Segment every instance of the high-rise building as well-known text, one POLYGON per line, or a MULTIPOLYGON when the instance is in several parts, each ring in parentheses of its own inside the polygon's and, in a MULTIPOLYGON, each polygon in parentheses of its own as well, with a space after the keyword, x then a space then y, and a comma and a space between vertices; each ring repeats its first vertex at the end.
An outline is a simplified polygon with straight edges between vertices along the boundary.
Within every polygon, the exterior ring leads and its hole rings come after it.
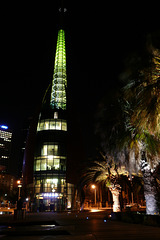
POLYGON ((71 207, 71 184, 66 182, 66 172, 67 150, 67 117, 66 110, 67 106, 66 91, 67 86, 66 63, 65 34, 65 30, 61 29, 58 32, 58 33, 53 76, 51 91, 50 96, 50 100, 45 102, 42 107, 42 110, 39 116, 38 124, 37 129, 36 144, 34 160, 34 193, 38 208, 48 208, 49 206, 54 210, 63 210, 71 207))
POLYGON ((8 128, 8 126, 2 125, 0 125, 0 170, 4 172, 8 172, 9 171, 10 159, 11 149, 12 133, 8 128))

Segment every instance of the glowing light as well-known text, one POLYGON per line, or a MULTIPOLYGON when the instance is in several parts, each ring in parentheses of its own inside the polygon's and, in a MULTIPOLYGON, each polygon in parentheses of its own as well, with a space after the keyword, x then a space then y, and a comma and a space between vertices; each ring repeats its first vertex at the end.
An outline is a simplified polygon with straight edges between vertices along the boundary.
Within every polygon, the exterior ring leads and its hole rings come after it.
POLYGON ((67 84, 66 67, 66 60, 65 41, 65 33, 62 29, 58 31, 57 45, 56 49, 55 62, 54 67, 54 71, 52 85, 51 98, 50 103, 53 109, 54 108, 66 110, 66 88, 67 84))
POLYGON ((48 193, 42 193, 42 196, 45 197, 50 198, 59 197, 63 196, 61 195, 63 194, 52 192, 48 193))
POLYGON ((71 201, 68 201, 67 206, 67 208, 71 208, 71 201))
POLYGON ((99 209, 92 209, 89 211, 94 212, 100 212, 104 210, 99 209))
POLYGON ((55 225, 41 225, 41 227, 55 227, 55 225))
POLYGON ((97 187, 95 185, 91 185, 91 188, 94 189, 97 187))
POLYGON ((52 179, 46 179, 46 183, 52 183, 56 185, 57 185, 58 181, 58 179, 56 178, 52 179))
POLYGON ((0 128, 4 129, 8 129, 8 126, 4 125, 0 125, 0 128))
POLYGON ((17 180, 18 189, 19 188, 23 187, 22 186, 21 180, 17 180))

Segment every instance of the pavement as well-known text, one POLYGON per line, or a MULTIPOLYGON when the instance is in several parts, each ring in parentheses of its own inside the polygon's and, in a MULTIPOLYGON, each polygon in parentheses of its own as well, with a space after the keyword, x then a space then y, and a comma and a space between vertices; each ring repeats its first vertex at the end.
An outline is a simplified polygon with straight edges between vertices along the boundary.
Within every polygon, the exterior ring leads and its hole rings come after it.
POLYGON ((109 220, 105 217, 108 215, 107 211, 91 212, 87 212, 72 212, 55 213, 51 212, 37 213, 31 213, 27 214, 25 219, 21 220, 14 220, 12 215, 5 216, 5 215, 0 216, 0 240, 55 240, 53 239, 62 240, 60 239, 67 240, 117 240, 121 239, 126 240, 143 240, 141 239, 150 240, 160 240, 160 228, 156 227, 149 226, 145 226, 140 224, 133 224, 109 220))

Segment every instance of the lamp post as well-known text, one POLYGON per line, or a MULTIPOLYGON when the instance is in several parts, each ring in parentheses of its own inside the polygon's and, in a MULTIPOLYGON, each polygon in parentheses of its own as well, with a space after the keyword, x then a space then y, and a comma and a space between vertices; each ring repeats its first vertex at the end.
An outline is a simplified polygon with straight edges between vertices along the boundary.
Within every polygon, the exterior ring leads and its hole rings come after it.
POLYGON ((93 185, 91 185, 91 188, 95 190, 95 208, 96 206, 96 187, 93 183, 93 185))
POLYGON ((20 198, 20 190, 22 186, 21 180, 17 180, 18 188, 18 201, 20 198))

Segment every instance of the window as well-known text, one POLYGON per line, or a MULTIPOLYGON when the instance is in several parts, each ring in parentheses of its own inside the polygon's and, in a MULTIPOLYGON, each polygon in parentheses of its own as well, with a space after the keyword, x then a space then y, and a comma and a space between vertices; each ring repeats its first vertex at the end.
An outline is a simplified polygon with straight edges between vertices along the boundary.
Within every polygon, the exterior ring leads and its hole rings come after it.
POLYGON ((60 161, 59 157, 55 158, 54 156, 48 156, 47 163, 47 170, 58 170, 60 167, 60 161))
POLYGON ((54 119, 58 119, 58 112, 54 112, 54 119))
POLYGON ((34 171, 47 171, 51 170, 52 171, 57 170, 61 170, 65 171, 66 169, 66 157, 59 156, 55 156, 51 155, 53 156, 49 156, 42 158, 44 157, 39 157, 39 158, 35 160, 34 169, 34 171))
POLYGON ((49 121, 45 121, 44 129, 48 130, 49 128, 49 121))
POLYGON ((54 129, 52 130, 56 129, 56 122, 55 121, 51 121, 50 124, 50 128, 51 130, 54 129))
POLYGON ((58 155, 58 145, 56 144, 52 145, 43 145, 41 151, 41 155, 44 156, 49 156, 58 155))
POLYGON ((36 160, 36 171, 40 171, 40 163, 41 161, 40 160, 36 160))
POLYGON ((50 119, 40 121, 38 124, 37 131, 50 130, 58 130, 67 131, 67 122, 66 120, 58 119, 58 113, 56 112, 54 112, 54 119, 48 120, 50 119))
POLYGON ((43 145, 42 149, 41 150, 41 155, 43 156, 47 156, 47 145, 43 145))
POLYGON ((54 161, 54 165, 53 165, 56 170, 59 169, 60 165, 60 159, 56 159, 55 157, 54 161))
POLYGON ((61 130, 61 121, 57 120, 59 121, 56 121, 56 130, 61 130))
POLYGON ((48 156, 47 170, 52 170, 53 166, 53 156, 48 156))
POLYGON ((41 170, 47 170, 47 167, 46 160, 41 160, 41 170))
POLYGON ((62 149, 58 149, 61 147, 57 144, 54 144, 50 145, 44 144, 46 145, 43 145, 41 150, 41 154, 39 157, 35 158, 34 163, 34 171, 53 171, 57 170, 66 171, 66 158, 67 157, 63 156, 63 151, 58 151, 60 150, 64 150, 61 148, 62 149), (61 152, 61 156, 60 154, 61 152))
POLYGON ((40 122, 39 125, 39 129, 42 130, 44 129, 44 122, 40 122))
POLYGON ((58 183, 58 179, 56 178, 52 178, 54 179, 46 179, 45 182, 45 187, 47 187, 47 191, 45 192, 56 192, 57 191, 58 183))
POLYGON ((66 121, 63 120, 62 123, 62 130, 67 131, 67 125, 66 121))
POLYGON ((47 148, 47 155, 53 155, 54 153, 54 145, 48 145, 47 148))
POLYGON ((51 183, 56 185, 57 187, 58 179, 56 178, 48 178, 50 179, 46 179, 46 183, 51 183))

